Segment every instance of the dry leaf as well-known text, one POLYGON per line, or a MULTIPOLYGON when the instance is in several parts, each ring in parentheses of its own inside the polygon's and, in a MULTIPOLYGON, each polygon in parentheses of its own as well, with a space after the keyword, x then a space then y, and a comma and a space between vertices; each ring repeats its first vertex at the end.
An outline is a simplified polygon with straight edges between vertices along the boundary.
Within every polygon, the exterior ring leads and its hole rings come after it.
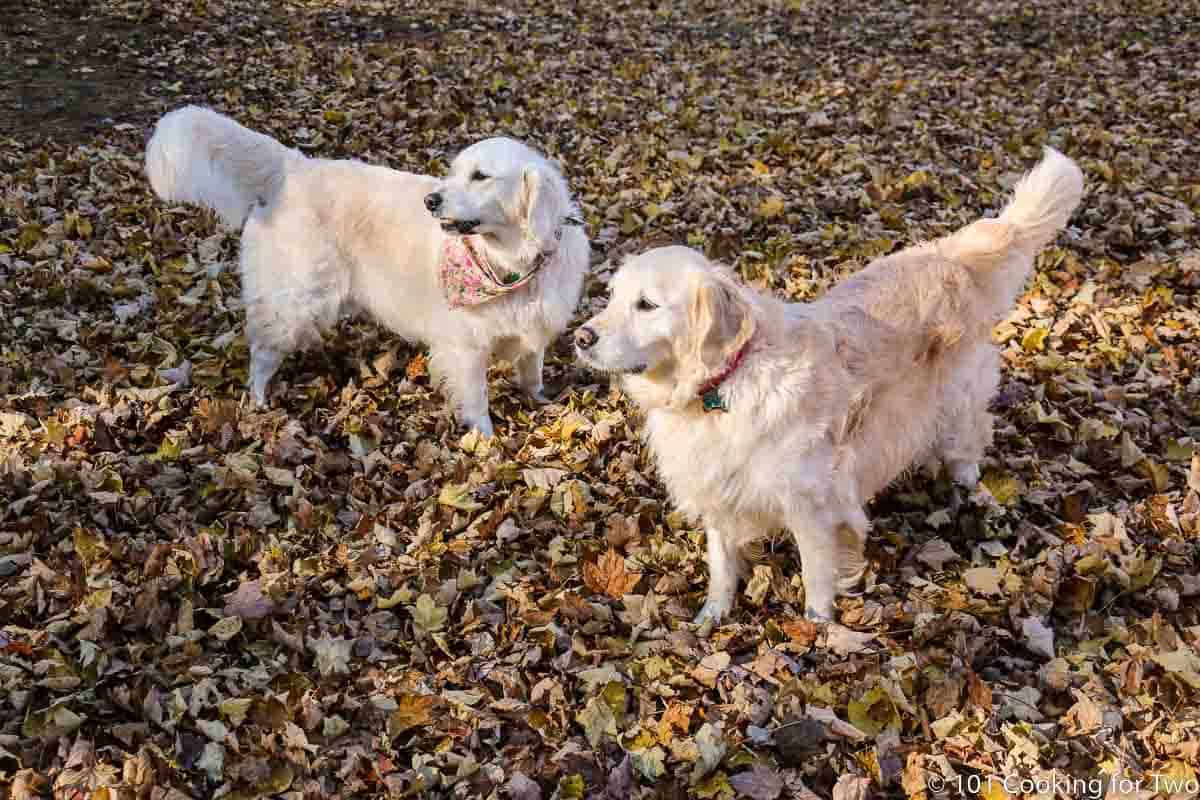
POLYGON ((610 548, 595 562, 590 562, 584 565, 584 583, 593 591, 618 599, 630 593, 641 577, 641 573, 630 572, 626 569, 624 560, 614 549, 610 548))

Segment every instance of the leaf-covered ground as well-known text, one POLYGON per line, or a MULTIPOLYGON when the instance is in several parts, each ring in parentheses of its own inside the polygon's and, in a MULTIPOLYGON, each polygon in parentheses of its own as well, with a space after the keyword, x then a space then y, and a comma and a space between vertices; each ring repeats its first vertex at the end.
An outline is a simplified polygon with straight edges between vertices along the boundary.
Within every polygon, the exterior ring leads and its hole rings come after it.
POLYGON ((971 795, 1195 797, 1200 766, 1200 458, 1200 319, 1200 89, 1194 0, 994 0, 976 3, 833 0, 575 3, 174 0, 7 3, 0 32, 0 798, 429 797, 488 798, 950 798, 971 795), (638 412, 608 383, 574 366, 565 339, 547 366, 556 404, 529 408, 496 368, 491 392, 499 439, 483 443, 456 430, 428 380, 422 354, 366 320, 347 320, 322 350, 288 361, 271 411, 249 409, 234 237, 208 214, 153 199, 140 164, 152 120, 184 102, 204 102, 310 153, 440 173, 454 150, 495 132, 526 138, 563 161, 595 242, 595 274, 577 320, 595 312, 615 260, 654 244, 683 241, 734 264, 750 282, 803 301, 874 257, 991 212, 1047 142, 1080 160, 1088 179, 1086 199, 998 335, 1006 357, 995 441, 979 496, 956 505, 945 486, 914 475, 873 502, 869 577, 860 596, 842 599, 838 626, 805 623, 795 548, 782 538, 764 549, 729 624, 703 632, 688 623, 705 589, 703 533, 670 510, 638 436, 638 412))

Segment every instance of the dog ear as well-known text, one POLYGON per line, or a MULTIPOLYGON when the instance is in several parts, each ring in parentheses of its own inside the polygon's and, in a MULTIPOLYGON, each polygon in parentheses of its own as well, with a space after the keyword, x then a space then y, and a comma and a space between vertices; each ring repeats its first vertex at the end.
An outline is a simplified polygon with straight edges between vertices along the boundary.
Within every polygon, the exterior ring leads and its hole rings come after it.
POLYGON ((754 334, 757 325, 753 309, 745 297, 742 288, 730 277, 713 272, 700 278, 693 288, 688 315, 688 332, 677 342, 676 359, 677 370, 675 387, 669 405, 681 409, 696 399, 699 389, 709 380, 720 372, 754 334))
POLYGON ((521 211, 527 239, 532 240, 539 252, 548 249, 565 213, 565 191, 559 186, 560 180, 549 168, 539 164, 527 166, 522 175, 522 194, 521 211))

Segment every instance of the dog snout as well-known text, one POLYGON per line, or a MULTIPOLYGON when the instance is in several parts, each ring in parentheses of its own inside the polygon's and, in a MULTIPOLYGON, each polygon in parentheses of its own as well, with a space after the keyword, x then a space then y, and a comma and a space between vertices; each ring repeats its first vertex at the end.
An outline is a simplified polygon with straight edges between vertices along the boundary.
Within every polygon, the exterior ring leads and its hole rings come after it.
POLYGON ((574 337, 575 343, 581 350, 589 350, 598 340, 598 335, 592 328, 584 326, 576 330, 574 337))
POLYGON ((424 203, 426 208, 431 212, 435 212, 443 205, 443 196, 437 192, 427 194, 424 198, 424 203))

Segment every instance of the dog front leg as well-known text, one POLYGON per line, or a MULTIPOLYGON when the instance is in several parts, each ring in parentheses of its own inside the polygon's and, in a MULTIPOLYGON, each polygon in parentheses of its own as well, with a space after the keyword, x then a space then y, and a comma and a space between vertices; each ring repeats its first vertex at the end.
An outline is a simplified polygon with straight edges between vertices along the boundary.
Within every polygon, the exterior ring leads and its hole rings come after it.
POLYGON ((494 429, 489 412, 487 375, 490 358, 490 352, 478 350, 435 351, 431 356, 433 371, 439 378, 444 392, 460 423, 488 437, 494 436, 494 429))
POLYGON ((255 344, 251 349, 250 376, 249 385, 252 402, 256 407, 263 408, 267 406, 268 392, 271 380, 284 359, 284 354, 267 346, 255 344))
POLYGON ((699 625, 709 619, 719 623, 732 609, 735 601, 737 584, 741 570, 741 559, 731 525, 727 520, 718 525, 707 525, 706 530, 707 564, 709 572, 709 581, 706 601, 693 621, 699 625))

